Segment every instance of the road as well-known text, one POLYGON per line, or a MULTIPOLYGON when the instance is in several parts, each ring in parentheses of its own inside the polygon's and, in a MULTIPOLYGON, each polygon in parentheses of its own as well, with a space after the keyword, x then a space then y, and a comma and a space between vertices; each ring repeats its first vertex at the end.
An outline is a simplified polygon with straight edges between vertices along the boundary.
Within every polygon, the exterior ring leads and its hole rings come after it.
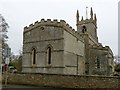
POLYGON ((73 88, 75 89, 62 88, 55 88, 41 87, 30 86, 20 85, 7 85, 5 88, 4 84, 2 90, 120 90, 120 89, 110 89, 100 88, 102 89, 98 88, 82 88, 84 89, 80 88, 82 89, 77 89, 73 88))
MULTIPOLYGON (((61 88, 54 88, 40 87, 31 86, 17 85, 10 85, 4 86, 3 84, 2 89, 3 90, 76 90, 74 89, 66 89, 64 88, 65 89, 61 88)), ((81 90, 80 88, 79 90, 81 90)))

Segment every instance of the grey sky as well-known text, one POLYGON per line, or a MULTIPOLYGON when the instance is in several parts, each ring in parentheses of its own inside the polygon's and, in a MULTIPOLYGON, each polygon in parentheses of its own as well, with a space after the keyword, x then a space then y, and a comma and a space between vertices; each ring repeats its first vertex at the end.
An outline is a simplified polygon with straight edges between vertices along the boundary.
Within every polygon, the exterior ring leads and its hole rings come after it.
POLYGON ((58 19, 58 20, 62 19, 66 21, 68 23, 75 29, 76 29, 76 12, 78 8, 80 15, 81 16, 79 17, 84 16, 84 20, 86 17, 86 5, 88 8, 88 14, 89 16, 89 11, 91 6, 93 8, 93 12, 96 13, 97 17, 97 21, 98 27, 97 31, 99 40, 99 42, 103 44, 103 46, 108 45, 110 46, 113 51, 113 52, 115 56, 118 52, 118 1, 116 0, 93 0, 83 0, 85 1, 79 0, 1 0, 0 3, 0 12, 4 17, 8 23, 10 27, 8 30, 9 31, 8 33, 9 39, 8 43, 12 49, 12 51, 16 54, 18 54, 20 49, 22 48, 22 38, 23 28, 28 25, 35 22, 35 21, 39 21, 43 18, 48 19, 58 19))
MULTIPOLYGON (((119 15, 118 20, 118 24, 120 24, 120 2, 119 0, 118 9, 118 17, 119 15)), ((120 40, 118 40, 118 53, 120 59, 120 40)), ((119 34, 118 38, 120 38, 120 25, 118 25, 118 36, 119 34)))

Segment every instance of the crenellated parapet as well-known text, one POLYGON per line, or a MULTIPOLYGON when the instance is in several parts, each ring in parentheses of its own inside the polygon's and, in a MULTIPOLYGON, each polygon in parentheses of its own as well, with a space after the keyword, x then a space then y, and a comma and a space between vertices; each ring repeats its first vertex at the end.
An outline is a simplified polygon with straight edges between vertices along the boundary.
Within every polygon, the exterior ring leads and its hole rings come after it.
POLYGON ((35 28, 39 26, 49 26, 62 27, 72 30, 74 29, 67 23, 63 20, 58 21, 57 19, 52 20, 50 19, 44 20, 46 19, 41 19, 40 23, 39 21, 37 21, 33 24, 31 24, 28 26, 24 27, 24 31, 27 31, 35 28))
POLYGON ((79 25, 92 23, 96 26, 96 20, 92 19, 84 19, 86 20, 80 19, 82 20, 78 22, 79 25))
POLYGON ((76 30, 75 32, 75 28, 74 30, 68 23, 65 22, 67 21, 62 20, 58 21, 57 19, 52 20, 50 19, 44 20, 46 19, 41 19, 40 23, 39 21, 35 21, 37 22, 31 24, 28 26, 24 27, 24 32, 27 32, 34 29, 35 28, 45 26, 51 26, 58 27, 62 28, 73 35, 78 38, 81 38, 78 32, 76 30))
MULTIPOLYGON (((76 17, 76 21, 77 25, 81 25, 85 24, 92 23, 97 27, 97 18, 95 12, 94 14, 91 6, 90 14, 90 18, 87 17, 87 15, 86 15, 86 19, 83 19, 83 16, 82 16, 80 21, 79 14, 78 10, 77 9, 76 17)), ((86 12, 87 12, 87 11, 86 10, 86 12)))

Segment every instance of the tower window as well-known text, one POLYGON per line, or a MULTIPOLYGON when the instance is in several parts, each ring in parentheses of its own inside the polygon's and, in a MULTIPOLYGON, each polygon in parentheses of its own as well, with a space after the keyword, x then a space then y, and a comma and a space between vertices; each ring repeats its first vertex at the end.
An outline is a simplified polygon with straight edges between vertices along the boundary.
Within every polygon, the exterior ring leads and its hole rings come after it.
POLYGON ((83 26, 82 29, 82 33, 85 33, 87 30, 86 26, 83 26))
POLYGON ((47 60, 48 64, 51 64, 51 47, 48 47, 47 50, 47 60))
POLYGON ((33 65, 36 64, 36 49, 34 47, 32 50, 32 63, 33 65))

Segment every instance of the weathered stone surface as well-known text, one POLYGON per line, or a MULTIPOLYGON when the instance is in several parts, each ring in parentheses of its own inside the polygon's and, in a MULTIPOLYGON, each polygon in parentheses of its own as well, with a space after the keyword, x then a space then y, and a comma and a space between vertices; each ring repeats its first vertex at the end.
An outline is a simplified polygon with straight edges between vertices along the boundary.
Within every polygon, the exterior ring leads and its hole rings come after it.
MULTIPOLYGON (((77 74, 78 65, 77 64, 78 59, 81 59, 77 57, 79 56, 84 57, 84 45, 83 40, 75 36, 75 32, 69 25, 62 21, 59 23, 58 23, 55 21, 51 22, 49 19, 48 21, 43 23, 41 22, 40 26, 39 26, 35 28, 32 27, 36 27, 30 25, 29 29, 26 31, 24 31, 24 36, 23 55, 23 62, 22 67, 23 65, 22 72, 29 73, 42 73, 67 74, 73 74, 73 75, 77 74), (46 57, 47 48, 49 45, 52 46, 51 63, 51 65, 47 65, 47 60, 46 62, 47 55, 46 57), (36 64, 33 68, 32 65, 32 48, 35 47, 37 51, 36 60, 36 64), (82 47, 79 49, 77 48, 82 47)), ((82 72, 83 74, 83 71, 82 72)))
POLYGON ((90 19, 81 20, 80 22, 79 17, 79 13, 77 13, 77 30, 75 30, 67 23, 63 20, 58 21, 56 19, 52 21, 51 19, 46 19, 48 20, 41 19, 40 23, 38 21, 33 24, 30 24, 29 27, 25 27, 24 29, 23 38, 23 55, 22 72, 25 73, 40 73, 57 74, 61 74, 80 75, 105 75, 109 76, 113 74, 114 70, 114 66, 113 59, 114 61, 112 50, 107 46, 103 47, 98 41, 97 32, 97 19, 95 16, 94 20, 92 15, 90 19), (33 49, 35 49, 35 56, 33 53, 33 49), (35 61, 34 63, 32 62, 35 61))
MULTIPOLYGON (((50 87, 65 88, 88 88, 88 89, 92 88, 93 90, 96 89, 115 90, 119 90, 120 86, 120 78, 118 77, 113 77, 97 76, 89 76, 81 75, 83 76, 79 75, 69 75, 47 74, 9 74, 8 81, 8 83, 13 84, 32 85, 42 87, 50 87)), ((3 77, 3 81, 4 83, 4 79, 3 77)))

